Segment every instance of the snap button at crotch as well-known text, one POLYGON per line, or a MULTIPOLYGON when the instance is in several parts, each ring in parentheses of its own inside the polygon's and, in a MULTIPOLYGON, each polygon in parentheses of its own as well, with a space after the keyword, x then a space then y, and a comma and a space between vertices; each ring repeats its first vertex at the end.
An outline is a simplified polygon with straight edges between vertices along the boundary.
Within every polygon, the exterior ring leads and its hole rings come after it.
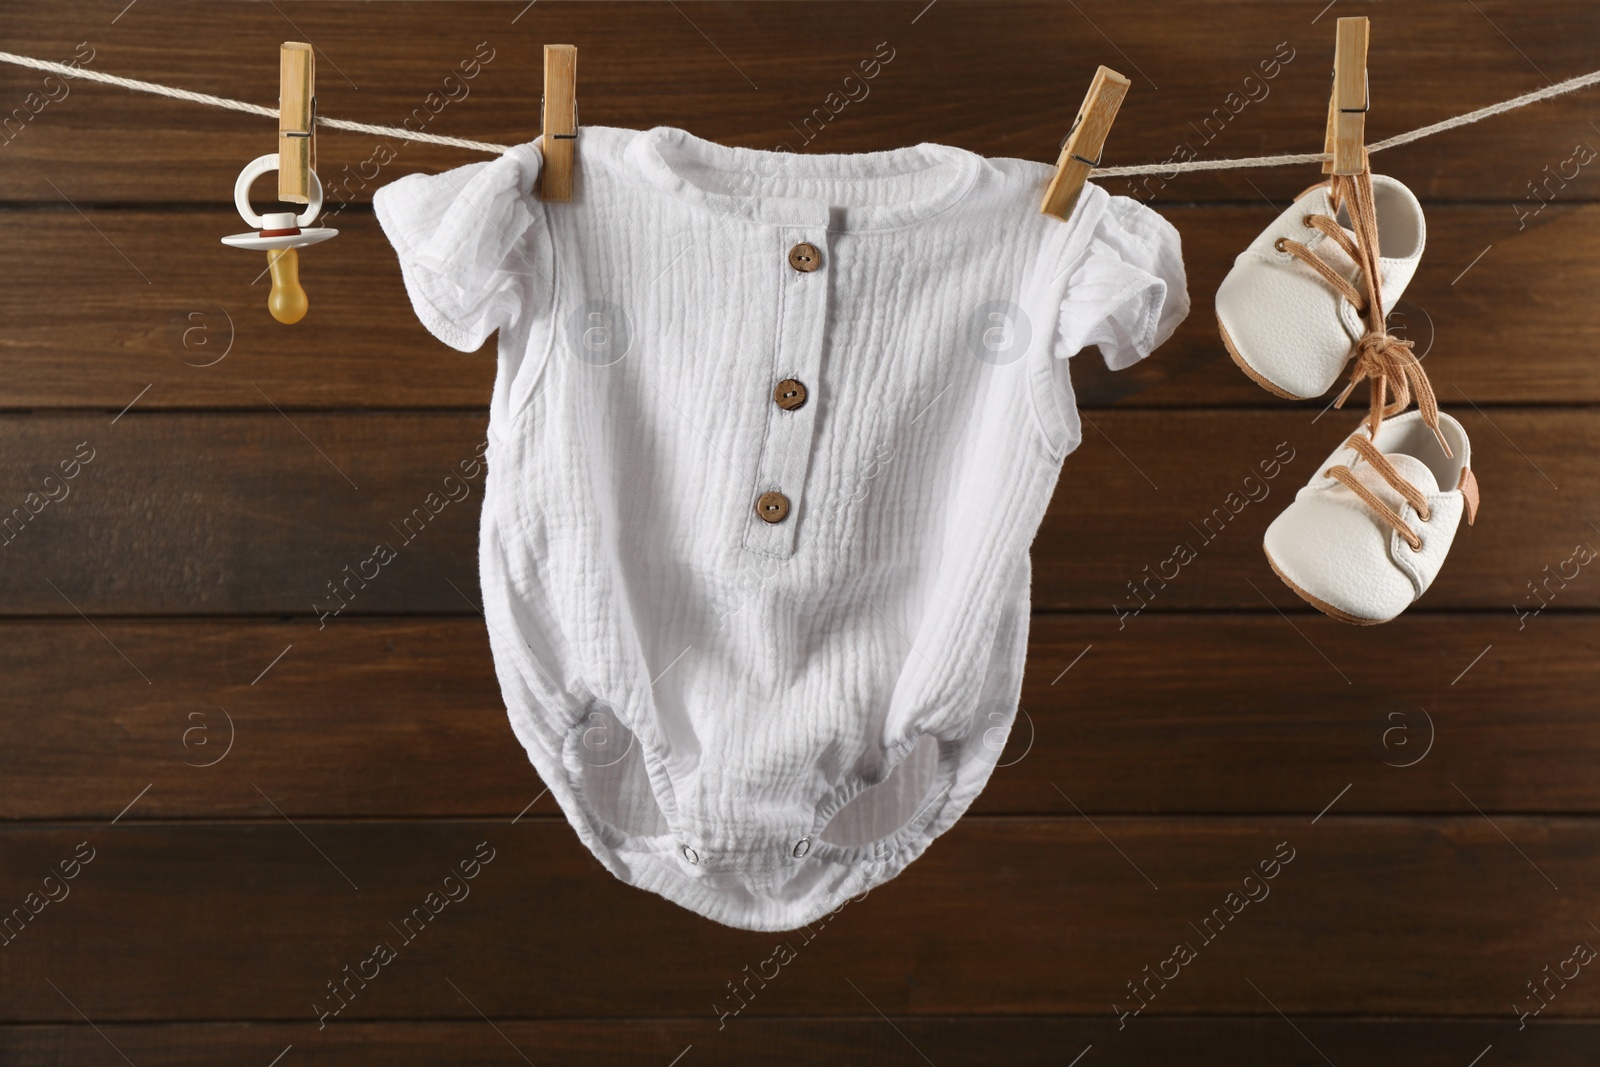
POLYGON ((698 866, 699 862, 699 856, 696 850, 687 844, 683 844, 680 849, 680 853, 685 862, 694 866, 698 866))
POLYGON ((730 889, 739 888, 760 898, 777 898, 804 867, 802 859, 810 851, 813 841, 804 824, 784 827, 717 827, 715 831, 695 836, 693 845, 680 837, 676 843, 679 854, 679 868, 686 876, 730 889), (689 858, 691 852, 697 853, 697 862, 689 858))

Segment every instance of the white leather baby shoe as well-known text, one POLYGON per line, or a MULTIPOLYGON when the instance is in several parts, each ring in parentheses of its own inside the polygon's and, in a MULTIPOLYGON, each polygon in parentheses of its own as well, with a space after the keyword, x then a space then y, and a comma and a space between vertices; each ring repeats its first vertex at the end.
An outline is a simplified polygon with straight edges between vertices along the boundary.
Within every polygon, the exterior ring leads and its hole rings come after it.
MULTIPOLYGON (((1305 191, 1239 255, 1218 291, 1215 304, 1221 336, 1235 363, 1252 379, 1271 392, 1293 400, 1321 396, 1334 384, 1369 325, 1363 320, 1369 303, 1347 202, 1335 213, 1330 209, 1331 185, 1325 182, 1305 191)), ((1393 308, 1414 274, 1425 244, 1425 224, 1419 201, 1401 182, 1376 174, 1370 180, 1379 244, 1382 308, 1393 308)), ((1370 324, 1381 332, 1383 322, 1370 324)))
POLYGON ((1264 550, 1276 574, 1303 599, 1331 617, 1355 624, 1376 624, 1394 619, 1429 588, 1450 549, 1463 512, 1472 525, 1478 508, 1478 488, 1470 466, 1470 443, 1458 420, 1439 412, 1439 433, 1454 455, 1448 455, 1418 410, 1383 421, 1374 440, 1365 424, 1338 449, 1264 533, 1264 550))

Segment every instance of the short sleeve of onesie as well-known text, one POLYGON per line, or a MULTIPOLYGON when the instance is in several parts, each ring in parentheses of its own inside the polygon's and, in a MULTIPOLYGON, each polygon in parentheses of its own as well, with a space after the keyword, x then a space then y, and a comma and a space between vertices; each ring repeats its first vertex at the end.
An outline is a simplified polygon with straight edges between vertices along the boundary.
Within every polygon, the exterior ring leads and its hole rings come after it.
POLYGON ((1166 341, 1190 310, 1178 233, 1162 216, 1131 199, 1120 197, 1095 197, 1100 206, 1099 216, 1072 270, 1061 307, 1055 356, 1068 358, 1087 345, 1097 345, 1107 365, 1116 371, 1132 364, 1166 341))
POLYGON ((463 352, 477 351, 490 334, 510 324, 529 300, 548 290, 548 270, 541 280, 538 260, 545 248, 524 240, 538 210, 538 201, 526 195, 537 175, 540 156, 531 146, 519 145, 495 161, 471 164, 437 175, 412 174, 385 186, 373 200, 377 217, 398 256, 407 292, 422 324, 443 342, 463 352))
POLYGON ((996 768, 1017 715, 1030 620, 1031 544, 1079 431, 1068 357, 1093 344, 1113 369, 1136 363, 1167 338, 1189 309, 1178 234, 1157 212, 1089 185, 1066 222, 1038 212, 1052 167, 927 143, 871 153, 821 154, 725 147, 670 127, 641 130, 581 127, 570 203, 538 200, 539 143, 439 175, 406 177, 378 191, 374 203, 419 319, 442 342, 467 352, 500 332, 479 552, 486 631, 513 731, 580 839, 613 875, 725 925, 785 931, 813 922, 901 873, 967 810, 996 768))
POLYGON ((1066 361, 1090 345, 1097 346, 1107 366, 1119 371, 1143 359, 1168 339, 1190 310, 1179 235, 1173 225, 1155 211, 1131 199, 1113 196, 1096 186, 1087 185, 1067 225, 1050 232, 1040 247, 1040 260, 1031 283, 1025 289, 1051 325, 1048 355, 1036 361, 1031 375, 1033 406, 1043 434, 1053 454, 1064 456, 1081 441, 1081 427, 1066 361))

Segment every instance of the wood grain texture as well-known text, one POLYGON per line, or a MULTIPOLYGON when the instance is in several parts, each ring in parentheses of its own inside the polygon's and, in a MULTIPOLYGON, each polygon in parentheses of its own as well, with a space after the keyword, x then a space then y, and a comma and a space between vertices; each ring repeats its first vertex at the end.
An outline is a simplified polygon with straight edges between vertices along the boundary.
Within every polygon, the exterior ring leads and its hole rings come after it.
POLYGON ((1094 160, 1102 159, 1104 144, 1131 83, 1125 76, 1102 65, 1097 70, 1055 162, 1055 171, 1045 190, 1041 211, 1064 221, 1069 219, 1083 189, 1095 166, 1094 160))
MULTIPOLYGON (((539 4, 419 3, 388 5, 377 18, 367 3, 296 4, 293 19, 267 5, 150 4, 120 17, 99 2, 30 0, 6 8, 9 49, 66 62, 87 39, 94 68, 268 105, 277 97, 276 49, 285 38, 308 39, 319 47, 319 110, 326 115, 504 143, 531 140, 537 128, 542 44, 573 43, 584 57, 580 122, 623 127, 680 126, 713 140, 754 147, 845 153, 934 140, 989 154, 1053 161, 1083 88, 1101 63, 1123 70, 1134 83, 1117 124, 1107 165, 1318 150, 1322 146, 1334 47, 1334 20, 1309 7, 1264 0, 1221 0, 1179 8, 1115 3, 942 3, 923 14, 924 0, 891 3, 685 4, 539 4), (844 80, 885 41, 894 58, 869 82, 844 80), (198 31, 207 47, 177 48, 198 31)), ((273 121, 79 82, 27 120, 5 146, 5 200, 224 203, 240 165, 274 146, 273 121)), ((1376 141, 1600 67, 1600 10, 1582 0, 1546 3, 1426 1, 1373 8, 1369 139, 1376 141)), ((1428 198, 1523 199, 1542 169, 1568 158, 1575 142, 1592 138, 1593 99, 1580 94, 1382 156, 1382 167, 1428 198)), ((322 177, 344 197, 368 198, 372 177, 441 170, 478 156, 329 130, 318 140, 322 177)), ((1142 194, 1172 200, 1290 196, 1307 183, 1293 168, 1127 183, 1142 194)), ((0 68, 0 99, 9 110, 48 88, 39 72, 0 68)))
POLYGON ((540 195, 545 201, 570 201, 573 187, 573 167, 577 126, 576 102, 577 52, 573 45, 544 45, 544 89, 542 100, 540 195))
POLYGON ((311 191, 310 175, 317 167, 315 156, 315 51, 307 42, 285 42, 280 48, 279 131, 278 147, 279 161, 277 196, 280 200, 296 204, 309 204, 311 191))
MULTIPOLYGON (((312 310, 292 329, 275 323, 267 313, 262 257, 221 245, 217 238, 242 228, 236 213, 219 211, 88 210, 83 216, 62 204, 61 210, 9 212, 0 263, 10 281, 0 294, 0 318, 8 324, 0 346, 1 406, 14 409, 121 408, 149 384, 143 407, 271 410, 267 398, 285 408, 486 407, 494 373, 494 343, 466 356, 429 337, 412 312, 393 252, 367 209, 337 212, 328 222, 342 231, 336 239, 303 251, 300 271, 312 310)), ((1510 205, 1429 205, 1429 249, 1390 326, 1415 341, 1444 403, 1600 404, 1600 325, 1586 310, 1593 298, 1592 251, 1600 241, 1600 207, 1557 204, 1521 222, 1510 205)), ((1182 236, 1192 311, 1175 336, 1142 364, 1109 373, 1091 349, 1073 362, 1075 386, 1084 407, 1293 407, 1252 384, 1232 363, 1218 338, 1212 298, 1235 257, 1284 206, 1260 201, 1254 205, 1163 208, 1182 236)), ((1300 405, 1315 415, 1326 400, 1300 405)))
POLYGON ((924 1067, 933 1064, 1005 1063, 1010 1067, 1060 1067, 1089 1047, 1093 1063, 1145 1067, 1153 1063, 1180 1063, 1194 1067, 1235 1067, 1239 1064, 1312 1064, 1320 1049, 1335 1064, 1357 1063, 1374 1067, 1460 1067, 1492 1044, 1495 1063, 1516 1067, 1580 1067, 1592 1063, 1600 1036, 1593 1022, 1545 1021, 1517 1033, 1515 1022, 1296 1018, 1291 1025, 1274 1015, 1254 1018, 1168 1019, 1152 1016, 1121 1032, 1109 1017, 1000 1019, 900 1017, 893 1019, 741 1019, 718 1031, 714 1024, 685 1020, 512 1020, 413 1023, 391 1022, 342 1023, 322 1030, 304 1023, 104 1025, 103 1036, 85 1025, 0 1026, 0 1054, 20 1063, 96 1063, 114 1055, 108 1041, 135 1063, 158 1062, 176 1067, 212 1067, 219 1063, 264 1063, 291 1045, 294 1062, 312 1067, 347 1067, 354 1062, 395 1066, 508 1067, 521 1051, 531 1062, 594 1067, 661 1067, 683 1054, 682 1063, 741 1066, 757 1062, 828 1067, 924 1067))
MULTIPOLYGON (((0 517, 11 521, 3 548, 10 614, 150 614, 289 613, 307 616, 336 607, 327 583, 344 583, 385 542, 399 556, 347 600, 345 614, 474 612, 477 514, 483 478, 454 483, 461 502, 445 503, 446 477, 472 461, 484 439, 485 419, 477 414, 142 414, 136 409, 125 416, 0 417, 0 517), (41 503, 45 477, 85 445, 95 453, 57 503, 41 503), (39 510, 25 523, 13 512, 39 510), (444 505, 430 516, 429 499, 444 505)), ((1099 411, 1085 416, 1085 445, 1069 457, 1032 551, 1034 607, 1097 613, 1114 630, 1127 612, 1225 608, 1252 611, 1304 607, 1271 573, 1260 550, 1261 532, 1361 417, 1357 411, 1264 412, 1099 411), (1196 553, 1188 564, 1171 563, 1181 543, 1196 553)), ((1484 502, 1475 527, 1462 526, 1447 565, 1418 610, 1480 608, 1514 619, 1513 606, 1600 607, 1600 579, 1572 561, 1576 545, 1599 541, 1592 503, 1600 494, 1600 413, 1586 410, 1497 410, 1492 417, 1447 402, 1469 430, 1484 502)), ((1313 641, 1331 628, 1319 617, 1306 621, 1313 641)))
MULTIPOLYGON (((753 1016, 1000 1014, 1078 1014, 1110 1018, 1113 1004, 1137 1006, 1127 987, 1186 942, 1197 958, 1175 968, 1128 1030, 1159 1015, 1273 1014, 1261 995, 1290 1017, 1319 1014, 1469 1016, 1507 1020, 1527 981, 1592 938, 1593 888, 1600 884, 1600 821, 1506 816, 1403 820, 1338 816, 1261 819, 964 819, 899 878, 844 906, 810 937, 729 930, 616 880, 589 855, 564 821, 544 817, 486 823, 285 822, 263 799, 261 823, 94 824, 0 827, 0 899, 20 905, 59 862, 89 849, 66 898, 46 906, 8 942, 0 984, 0 1019, 74 1023, 81 1019, 47 979, 97 1024, 142 1019, 315 1021, 338 1004, 326 984, 365 969, 367 988, 350 985, 338 1024, 364 1019, 636 1017, 642 1004, 658 1015, 710 1022, 739 1006, 728 985, 765 969, 767 988, 752 984, 733 1026, 753 1016), (433 916, 408 927, 401 921, 484 843, 491 860, 433 916), (1286 859, 1269 882, 1244 880, 1277 854, 1286 859), (381 967, 361 965, 383 941, 397 957, 381 967), (782 941, 797 958, 764 967, 782 941)), ((1569 981, 1536 1024, 1600 1011, 1600 984, 1569 981)))
POLYGON ((1370 107, 1367 64, 1370 22, 1365 16, 1338 18, 1334 66, 1334 86, 1330 104, 1330 118, 1325 150, 1331 152, 1334 158, 1323 163, 1322 169, 1325 174, 1356 175, 1362 173, 1368 163, 1365 151, 1365 117, 1370 107))
MULTIPOLYGON (((0 674, 0 1063, 19 1063, 867 1064, 1591 1064, 1600 1058, 1600 984, 1574 979, 1523 1029, 1529 982, 1598 938, 1592 904, 1600 878, 1600 730, 1594 723, 1600 577, 1570 569, 1575 545, 1600 543, 1600 377, 1593 300, 1600 213, 1592 159, 1596 89, 1374 157, 1425 202, 1430 245, 1393 325, 1416 342, 1443 403, 1471 432, 1484 505, 1422 605, 1388 627, 1357 630, 1310 613, 1265 567, 1260 532, 1360 415, 1280 402, 1244 380, 1217 342, 1211 299, 1234 257, 1317 172, 1314 166, 1101 182, 1157 206, 1181 230, 1194 311, 1170 343, 1138 368, 1112 375, 1088 352, 1072 366, 1086 425, 1034 548, 1034 616, 1019 724, 975 810, 904 874, 803 936, 730 931, 613 879, 580 845, 509 732, 476 606, 479 471, 462 499, 427 510, 482 442, 494 358, 449 351, 418 325, 368 203, 382 183, 484 158, 469 152, 321 129, 317 160, 337 238, 302 257, 311 314, 291 330, 269 320, 260 260, 217 243, 242 226, 228 200, 239 168, 276 144, 275 122, 0 65, 0 529, 0 674), (1212 942, 1195 929, 1281 841, 1296 857, 1212 942), (483 840, 497 850, 461 900, 409 936, 397 928, 483 840), (340 615, 318 619, 327 590, 383 540, 400 552, 340 615), (331 991, 381 940, 399 954, 323 1029, 331 991), (1138 1017, 1115 1017, 1181 939, 1199 950, 1138 1017), (729 984, 766 968, 780 939, 799 951, 738 1013, 729 984), (31 897, 83 841, 96 851, 59 901, 31 897), (1181 540, 1199 552, 1175 579, 1150 580, 1181 540), (1259 474, 1280 446, 1294 453, 1273 480, 1259 474)), ((271 105, 283 39, 316 44, 319 113, 510 144, 536 133, 543 45, 570 41, 584 53, 579 121, 618 127, 678 126, 725 145, 849 153, 930 141, 1051 163, 1088 77, 1103 62, 1131 78, 1106 165, 1314 150, 1323 140, 1336 16, 1371 14, 1372 141, 1600 67, 1600 7, 1583 0, 1428 0, 1351 9, 1250 0, 1179 4, 1027 2, 214 4, 15 0, 2 16, 5 49, 271 105)))
MULTIPOLYGON (((1600 728, 1593 716, 1593 665, 1600 657, 1600 621, 1592 616, 1532 617, 1521 630, 1506 616, 1404 616, 1376 640, 1364 630, 1263 616, 1150 616, 1119 631, 1094 618, 1044 616, 1033 622, 1021 714, 973 811, 985 814, 1209 814, 1316 814, 1345 786, 1340 812, 1407 813, 1600 813, 1600 728)), ((262 813, 261 787, 292 818, 512 817, 557 813, 507 722, 480 619, 340 619, 321 632, 310 621, 150 621, 73 619, 0 623, 0 670, 18 707, 48 708, 48 714, 0 716, 0 819, 110 820, 147 788, 123 819, 256 818, 262 813)))

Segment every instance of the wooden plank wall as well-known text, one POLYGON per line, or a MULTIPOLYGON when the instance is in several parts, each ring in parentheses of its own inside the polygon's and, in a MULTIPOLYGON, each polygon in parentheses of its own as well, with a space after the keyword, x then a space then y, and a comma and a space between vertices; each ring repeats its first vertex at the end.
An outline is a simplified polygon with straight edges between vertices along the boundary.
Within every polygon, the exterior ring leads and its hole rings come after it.
MULTIPOLYGON (((274 122, 0 66, 0 507, 9 512, 62 460, 79 460, 79 477, 0 548, 0 911, 22 905, 65 862, 77 876, 0 947, 0 1063, 1070 1064, 1584 1064, 1600 1052, 1600 977, 1549 978, 1600 934, 1599 574, 1533 589, 1600 534, 1600 330, 1595 319, 1600 95, 1580 93, 1375 158, 1426 201, 1430 246, 1400 313, 1446 406, 1471 432, 1485 504, 1424 603, 1387 628, 1348 628, 1304 609, 1263 564, 1260 532, 1357 416, 1274 400, 1235 371, 1215 336, 1210 297, 1234 256, 1316 172, 1286 167, 1106 186, 1154 203, 1182 230, 1195 311, 1155 359, 1117 376, 1074 362, 1088 427, 1034 548, 1036 608, 1020 725, 990 787, 967 818, 908 870, 806 937, 729 931, 614 880, 578 845, 507 728, 475 599, 477 495, 450 507, 337 619, 313 614, 324 587, 482 441, 493 348, 465 357, 432 341, 415 321, 368 201, 382 182, 469 162, 470 153, 325 131, 318 149, 341 237, 304 255, 311 316, 290 330, 267 319, 255 258, 221 246, 235 173, 274 143, 274 122), (334 1017, 328 991, 461 857, 493 850, 471 897, 450 907, 334 1017), (1280 446, 1293 452, 1279 479, 1138 614, 1127 587, 1280 446), (1139 1005, 1132 993, 1261 858, 1294 850, 1273 889, 1139 1005), (798 955, 741 1007, 729 993, 785 939, 798 955)), ((1320 145, 1336 16, 1372 15, 1370 137, 1378 139, 1600 67, 1600 8, 1584 0, 975 3, 196 3, 10 0, 0 14, 5 49, 261 103, 275 100, 278 41, 304 38, 317 46, 321 113, 499 142, 529 140, 537 124, 542 44, 578 44, 582 120, 621 127, 680 126, 727 144, 843 153, 931 141, 1049 162, 1097 63, 1134 79, 1106 153, 1108 163, 1303 151, 1320 145), (894 58, 808 145, 794 129, 883 41, 894 58)))

